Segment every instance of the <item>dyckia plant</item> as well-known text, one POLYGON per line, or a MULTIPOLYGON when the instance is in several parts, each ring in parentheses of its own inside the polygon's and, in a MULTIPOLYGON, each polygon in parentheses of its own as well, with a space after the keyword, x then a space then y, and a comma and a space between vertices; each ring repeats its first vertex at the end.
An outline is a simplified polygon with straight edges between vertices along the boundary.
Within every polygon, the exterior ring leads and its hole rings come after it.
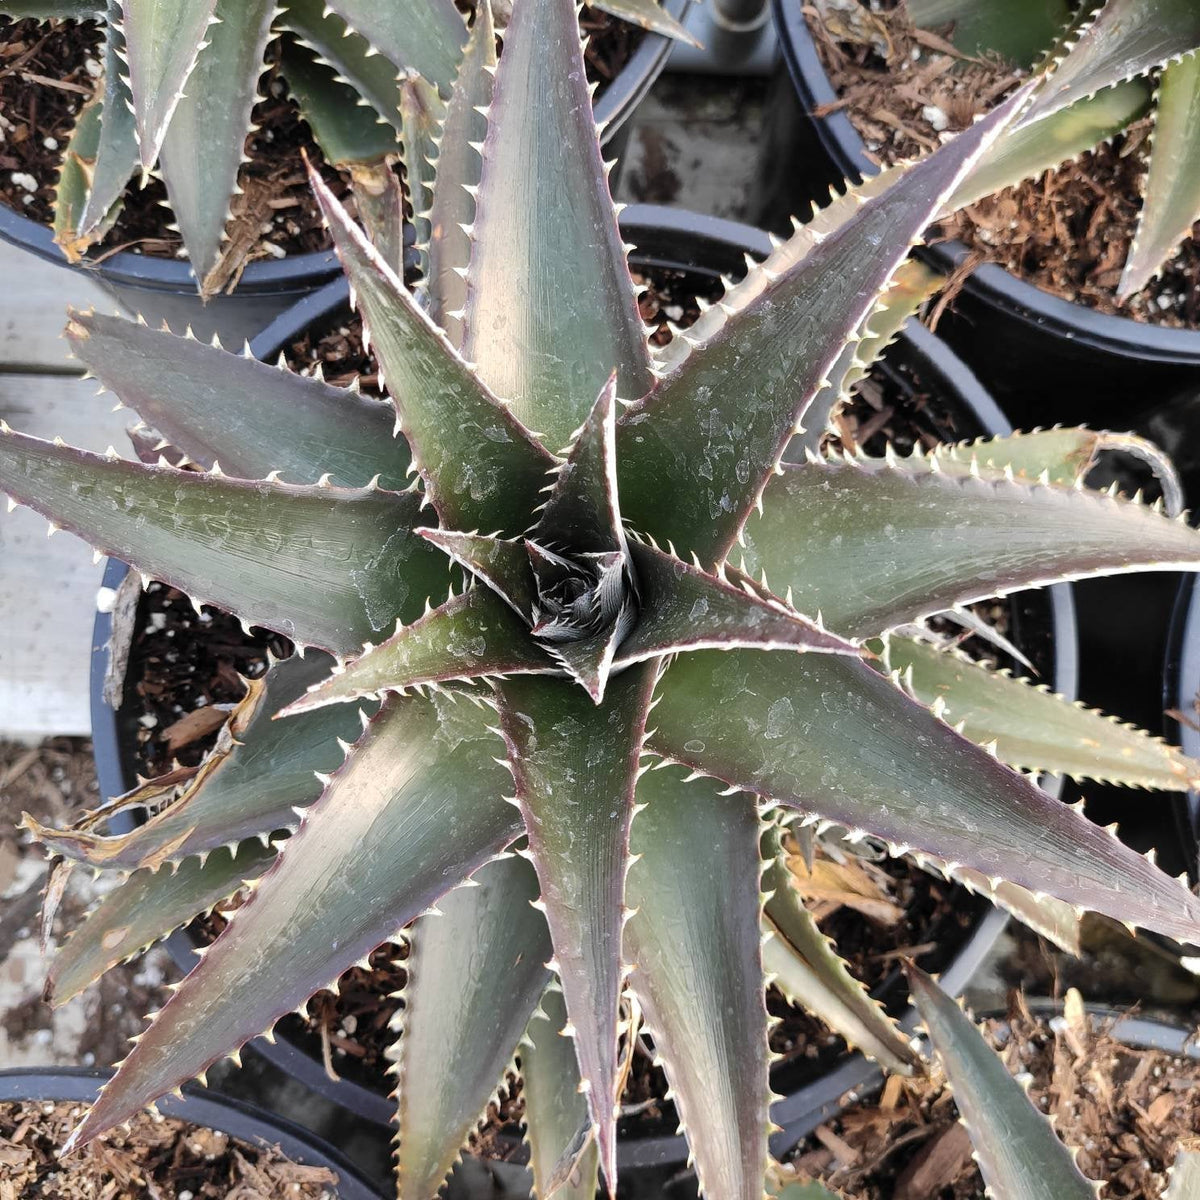
MULTIPOLYGON (((1084 908, 1184 939, 1200 933, 1200 899, 1009 765, 1185 789, 1200 767, 1163 743, 911 635, 925 616, 1019 588, 1092 574, 1200 564, 1200 535, 1147 504, 1085 491, 1081 479, 1106 436, 1066 429, 885 460, 815 454, 798 466, 782 460, 801 423, 855 376, 922 292, 907 250, 1028 97, 1022 93, 925 161, 832 202, 660 355, 647 343, 592 121, 573 0, 517 0, 493 86, 483 37, 463 57, 488 81, 479 153, 441 156, 433 211, 467 211, 454 226, 434 219, 427 276, 411 293, 317 179, 313 181, 392 401, 389 406, 170 334, 100 316, 75 316, 67 332, 85 365, 203 472, 97 456, 6 431, 0 437, 0 488, 144 573, 291 638, 308 652, 271 665, 200 770, 154 780, 64 832, 30 826, 56 855, 128 876, 63 946, 49 984, 58 999, 245 885, 247 898, 143 1034, 70 1140, 77 1147, 238 1049, 390 939, 409 943, 396 1058, 399 1195, 432 1197, 516 1055, 538 1194, 591 1195, 599 1173, 615 1189, 618 1090, 639 1014, 664 1066, 705 1193, 724 1200, 762 1195, 769 1125, 768 977, 890 1066, 910 1069, 915 1055, 822 938, 787 874, 807 829, 871 839, 984 891, 1067 940, 1084 908), (130 835, 105 829, 113 812, 141 804, 153 815, 130 835)), ((448 104, 447 126, 474 110, 477 79, 467 65, 448 104)))
MULTIPOLYGON (((399 205, 399 184, 389 168, 403 140, 410 163, 424 167, 426 124, 435 119, 458 71, 469 30, 453 0, 196 0, 180 5, 177 0, 0 0, 0 16, 100 20, 105 34, 103 72, 96 96, 83 109, 66 150, 56 198, 55 238, 73 260, 105 236, 121 212, 123 194, 135 172, 161 174, 174 215, 202 292, 219 288, 230 272, 219 270, 232 197, 239 192, 238 178, 269 42, 279 37, 281 71, 328 160, 349 172, 360 208, 377 209, 387 196, 399 205)), ((653 0, 597 0, 597 7, 659 33, 687 39, 683 29, 653 0)))
POLYGON ((1139 225, 1116 293, 1122 301, 1141 290, 1156 276, 1200 217, 1200 162, 1194 150, 1195 115, 1200 101, 1200 6, 1186 0, 1084 0, 1075 14, 1066 0, 1029 3, 1024 0, 997 0, 985 5, 972 0, 909 0, 908 11, 917 25, 932 29, 952 24, 954 40, 967 54, 994 52, 1027 65, 1041 58, 1046 79, 1037 99, 999 142, 987 169, 967 186, 967 202, 1035 176, 1112 138, 1150 110, 1155 120, 1139 225))

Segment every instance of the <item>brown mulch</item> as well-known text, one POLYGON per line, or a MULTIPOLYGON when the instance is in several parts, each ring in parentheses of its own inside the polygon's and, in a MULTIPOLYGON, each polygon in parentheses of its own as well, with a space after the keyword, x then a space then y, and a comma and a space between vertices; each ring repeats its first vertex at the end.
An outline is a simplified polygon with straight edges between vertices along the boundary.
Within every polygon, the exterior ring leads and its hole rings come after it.
MULTIPOLYGON (((1200 1062, 1152 1050, 1131 1050, 1112 1039, 1105 1028, 1084 1017, 1078 993, 1068 994, 1066 1015, 1048 1022, 1033 1017, 1015 993, 1008 1018, 984 1021, 986 1035, 1013 1074, 1030 1077, 1030 1095, 1041 1110, 1051 1116, 1064 1143, 1079 1150, 1079 1164, 1086 1176, 1107 1183, 1101 1194, 1107 1200, 1157 1200, 1165 1193, 1166 1175, 1180 1141, 1194 1137, 1200 1125, 1200 1062)), ((876 1103, 856 1107, 824 1126, 794 1152, 792 1165, 802 1174, 815 1176, 841 1189, 853 1200, 984 1200, 983 1183, 955 1105, 939 1068, 926 1078, 891 1077, 876 1103)))
MULTIPOLYGON (((51 224, 59 166, 79 112, 93 93, 104 61, 100 28, 91 22, 18 20, 0 16, 0 202, 41 223, 51 224), (28 190, 25 177, 31 177, 36 187, 28 190)), ((303 155, 308 156, 340 199, 348 200, 348 178, 326 165, 278 71, 278 44, 271 44, 245 151, 249 158, 238 177, 244 193, 234 199, 234 219, 226 232, 239 257, 224 264, 219 287, 233 287, 248 261, 326 250, 331 242, 308 184, 303 155)), ((160 179, 150 179, 144 188, 132 181, 126 191, 124 208, 113 228, 91 253, 95 258, 123 249, 156 257, 177 258, 183 253, 179 231, 167 229, 166 190, 160 179)), ((630 59, 643 35, 642 31, 599 11, 584 10, 580 28, 590 37, 584 57, 588 79, 603 89, 630 59)))
MULTIPOLYGON (((1150 123, 1146 117, 1108 144, 1025 184, 980 201, 938 225, 932 236, 961 240, 982 257, 1056 295, 1099 310, 1158 324, 1193 328, 1200 319, 1200 242, 1186 241, 1158 278, 1120 307, 1114 294, 1136 228, 1150 123)), ((880 164, 891 164, 929 152, 992 107, 1018 84, 1022 76, 998 60, 963 58, 943 37, 913 28, 902 5, 889 2, 855 20, 836 19, 828 28, 822 25, 811 0, 804 5, 819 56, 840 98, 831 108, 843 109, 866 143, 868 154, 880 164)))
POLYGON ((274 1200, 285 1195, 300 1200, 333 1200, 338 1176, 328 1168, 297 1164, 284 1157, 278 1147, 248 1145, 220 1132, 145 1113, 68 1158, 60 1160, 58 1150, 86 1110, 80 1103, 0 1103, 0 1200, 37 1200, 53 1196, 57 1200, 274 1200))

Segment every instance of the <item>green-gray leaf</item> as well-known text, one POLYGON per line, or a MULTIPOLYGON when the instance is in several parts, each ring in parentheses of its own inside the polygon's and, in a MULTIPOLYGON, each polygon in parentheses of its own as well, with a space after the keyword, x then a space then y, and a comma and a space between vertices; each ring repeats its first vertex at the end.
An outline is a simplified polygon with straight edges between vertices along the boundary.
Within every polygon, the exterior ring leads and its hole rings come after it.
POLYGON ((975 1155, 990 1193, 1008 1200, 1096 1200, 1096 1186, 1081 1174, 1071 1153, 1058 1138, 1047 1118, 1035 1108, 1029 1097, 958 1005, 918 968, 909 965, 907 972, 911 991, 931 1041, 945 1069, 959 1109, 975 1149, 975 1155))
POLYGON ((508 774, 492 760, 499 743, 486 727, 488 717, 472 704, 409 698, 388 701, 253 893, 156 1017, 72 1136, 71 1144, 97 1136, 256 1036, 384 942, 512 840, 521 826, 514 809, 502 800, 508 774))
POLYGON ((396 1163, 399 1200, 426 1200, 435 1195, 511 1063, 520 1038, 551 976, 544 965, 552 951, 544 917, 531 906, 538 896, 537 876, 526 860, 513 855, 485 865, 474 874, 472 886, 458 887, 438 901, 438 913, 420 917, 410 932, 403 1005, 393 1022, 400 1035, 391 1055, 396 1066, 398 1112, 396 1163))
POLYGON ((465 355, 494 393, 509 401, 525 426, 544 434, 551 450, 563 448, 583 421, 611 371, 618 371, 618 396, 635 400, 648 390, 651 380, 646 332, 637 307, 597 137, 585 75, 574 0, 525 0, 515 8, 495 80, 476 209, 468 282, 465 355))
POLYGON ((977 56, 990 52, 998 54, 1017 66, 1031 68, 1046 52, 1065 28, 1071 15, 1069 0, 992 0, 982 4, 975 0, 907 0, 907 9, 914 24, 921 28, 935 30, 953 24, 952 43, 966 55, 977 56))
POLYGON ((407 487, 410 455, 404 438, 391 436, 394 416, 386 404, 262 362, 116 317, 91 312, 72 314, 65 332, 74 356, 110 391, 194 462, 209 469, 217 461, 225 472, 244 479, 260 479, 275 469, 288 480, 315 484, 325 473, 338 486, 363 486, 377 476, 382 487, 397 490, 407 487), (286 439, 277 436, 282 428, 289 430, 286 439))
POLYGON ((762 1200, 770 1103, 768 1033, 760 949, 759 816, 746 797, 723 798, 712 780, 687 781, 678 767, 671 765, 644 774, 638 784, 637 803, 646 805, 633 822, 632 843, 636 857, 629 874, 628 899, 634 911, 627 926, 628 958, 635 965, 629 982, 642 1007, 686 1132, 702 1193, 725 1200, 762 1200))
POLYGON ((306 644, 344 655, 360 652, 363 643, 434 593, 444 593, 448 577, 444 558, 413 533, 421 500, 416 494, 239 480, 99 456, 7 431, 0 433, 0 488, 58 525, 80 535, 101 550, 196 597, 306 644))

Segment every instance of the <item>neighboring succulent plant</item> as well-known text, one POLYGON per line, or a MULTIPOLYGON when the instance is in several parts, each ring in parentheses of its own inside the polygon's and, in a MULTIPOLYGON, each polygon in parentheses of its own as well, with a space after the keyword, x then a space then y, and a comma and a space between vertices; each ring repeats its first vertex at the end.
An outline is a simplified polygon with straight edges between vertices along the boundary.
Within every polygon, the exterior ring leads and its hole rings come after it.
POLYGON ((1116 292, 1122 302, 1141 290, 1158 274, 1200 217, 1200 156, 1194 150, 1194 132, 1200 100, 1200 7, 1188 0, 1084 0, 1074 20, 1067 0, 989 0, 906 0, 909 13, 917 26, 940 29, 952 23, 954 41, 967 54, 993 51, 1026 66, 1043 59, 1048 77, 1027 113, 998 142, 979 179, 969 181, 954 208, 1028 179, 1102 144, 1152 109, 1155 117, 1139 225, 1116 292))
MULTIPOLYGON (((28 824, 56 856, 127 874, 56 956, 49 985, 58 1000, 245 885, 249 896, 144 1033, 70 1141, 78 1146, 232 1053, 390 939, 409 942, 397 1056, 400 1195, 432 1197, 517 1053, 537 1194, 591 1195, 599 1169, 615 1188, 617 1094, 639 1012, 664 1065, 706 1195, 759 1200, 769 1133, 768 977, 890 1066, 908 1069, 916 1056, 823 939, 786 874, 810 827, 880 841, 1005 903, 1066 940, 1084 908, 1183 939, 1200 935, 1200 899, 1005 763, 1182 790, 1200 779, 1200 766, 1158 740, 904 635, 927 615, 1026 586, 1117 571, 1200 566, 1200 534, 1145 504, 1085 491, 1081 480, 1109 436, 1062 429, 887 460, 814 455, 799 466, 781 460, 807 413, 822 413, 922 297, 924 274, 904 261, 910 246, 1027 97, 1021 94, 923 162, 832 202, 659 354, 651 351, 639 314, 593 122, 573 0, 516 0, 478 154, 442 152, 432 211, 450 213, 473 195, 465 228, 433 218, 427 275, 414 297, 315 176, 314 184, 394 407, 114 317, 74 316, 67 334, 89 370, 204 472, 98 456, 2 431, 0 489, 141 571, 309 647, 256 680, 205 764, 152 781, 62 833, 28 824), (114 813, 142 806, 151 816, 130 835, 105 832, 114 813), (884 659, 860 646, 891 631, 884 659)), ((480 81, 463 68, 446 120, 468 119, 480 81)), ((479 41, 463 57, 492 79, 479 41)))
MULTIPOLYGON (((106 235, 120 213, 124 193, 134 171, 160 173, 189 258, 203 293, 220 288, 230 273, 221 267, 223 246, 258 91, 268 42, 282 35, 281 70, 330 163, 350 173, 360 208, 399 203, 399 184, 390 168, 403 137, 410 162, 422 160, 407 143, 423 133, 414 108, 423 106, 431 123, 440 117, 440 95, 450 94, 469 32, 453 0, 219 0, 49 0, 0 0, 0 16, 100 20, 105 28, 104 70, 95 98, 83 108, 65 154, 56 197, 55 238, 73 261, 106 235)), ((596 7, 657 32, 690 40, 680 25, 653 0, 596 0, 596 7)), ((437 149, 421 141, 421 154, 437 149)))

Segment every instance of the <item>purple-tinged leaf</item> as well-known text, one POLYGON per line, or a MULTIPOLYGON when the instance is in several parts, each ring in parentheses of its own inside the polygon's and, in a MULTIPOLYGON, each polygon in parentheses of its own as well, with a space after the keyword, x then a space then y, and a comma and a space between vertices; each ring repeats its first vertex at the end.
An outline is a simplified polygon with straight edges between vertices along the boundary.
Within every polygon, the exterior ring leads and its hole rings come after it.
MULTIPOLYGON (((770 478, 787 443, 846 346, 869 318, 916 240, 950 194, 1025 101, 1024 90, 923 161, 895 173, 891 186, 854 206, 849 217, 761 289, 752 301, 729 317, 703 347, 657 383, 650 395, 625 413, 620 423, 618 460, 623 515, 635 527, 711 565, 723 559, 770 478)), ((805 245, 813 239, 802 228, 794 237, 805 245)))
POLYGON ((598 1155, 585 1096, 579 1090, 580 1079, 573 1041, 563 1033, 568 1018, 562 994, 557 984, 550 985, 531 1021, 519 1049, 527 1139, 530 1150, 529 1163, 536 1196, 558 1200, 594 1200, 598 1184, 598 1155))
POLYGON ((221 269, 222 247, 254 106, 276 6, 275 0, 216 0, 216 20, 208 32, 208 44, 199 57, 167 127, 160 149, 160 168, 188 256, 204 296, 210 296, 226 284, 228 272, 221 269))
POLYGON ((208 36, 208 27, 214 15, 216 0, 191 0, 185 7, 168 0, 121 0, 122 29, 142 168, 147 172, 154 166, 173 114, 208 36))
POLYGON ((469 529, 484 521, 508 534, 524 532, 553 458, 477 378, 357 228, 314 171, 310 178, 357 301, 367 337, 374 348, 403 429, 433 505, 445 525, 469 529))
POLYGON ((487 119, 483 114, 492 100, 494 69, 497 61, 495 29, 490 0, 476 3, 476 15, 445 112, 436 162, 436 183, 429 215, 430 230, 426 287, 431 318, 443 329, 452 345, 460 350, 463 340, 463 314, 467 293, 465 274, 471 257, 472 238, 469 229, 475 214, 475 200, 470 190, 478 186, 483 165, 478 148, 487 133, 487 119))
POLYGON ((490 588, 476 586, 457 596, 395 633, 393 637, 370 649, 293 702, 278 716, 286 718, 322 707, 432 684, 523 674, 557 674, 558 666, 530 635, 529 629, 490 588))
POLYGON ((955 606, 1042 584, 1134 571, 1192 569, 1200 565, 1200 534, 1145 505, 1089 491, 1009 480, 1001 473, 928 459, 888 460, 859 458, 786 467, 766 488, 761 515, 752 516, 743 532, 745 568, 755 575, 763 570, 776 590, 791 589, 793 605, 800 611, 820 615, 830 627, 849 637, 867 637, 955 606))
POLYGON ((767 865, 762 884, 767 897, 763 922, 771 936, 764 942, 763 953, 766 970, 791 1004, 801 1006, 887 1070, 909 1074, 919 1058, 892 1020, 849 970, 831 941, 823 935, 793 884, 778 826, 771 826, 764 835, 763 847, 767 865))
POLYGON ((276 630, 301 643, 342 654, 358 653, 365 641, 433 593, 446 590, 445 559, 412 533, 420 502, 416 494, 263 481, 252 482, 99 456, 7 431, 0 431, 0 489, 108 554, 199 599, 231 611, 249 623, 276 630))
POLYGON ((929 855, 1185 941, 1200 937, 1200 899, 1076 810, 1051 797, 912 701, 866 664, 843 656, 762 654, 736 651, 691 653, 675 660, 661 683, 648 748, 759 796, 885 840, 896 854, 908 849, 929 855))
POLYGON ((760 819, 749 797, 722 797, 712 780, 687 781, 674 765, 643 774, 636 792, 640 810, 631 827, 635 861, 628 874, 628 901, 633 910, 626 930, 631 988, 638 1000, 687 1136, 701 1192, 712 1200, 761 1200, 766 1166, 770 1100, 768 1030, 760 940, 760 819))
POLYGON ((203 859, 193 857, 175 867, 138 870, 107 895, 76 928, 52 960, 47 979, 46 994, 56 1006, 70 1000, 110 968, 138 954, 179 927, 237 893, 245 881, 260 876, 277 854, 275 845, 265 847, 256 841, 235 848, 221 847, 203 859))
POLYGON ((1183 792, 1200 786, 1200 763, 1167 742, 1025 680, 988 667, 956 651, 906 637, 891 636, 883 648, 881 667, 898 673, 901 687, 980 745, 993 744, 998 758, 1016 768, 1133 787, 1183 792))
POLYGON ((641 609, 635 626, 617 649, 615 664, 620 667, 649 658, 690 650, 736 647, 859 655, 858 646, 820 627, 776 599, 766 599, 720 577, 712 576, 648 544, 633 542, 630 546, 639 587, 641 609))
POLYGON ((99 868, 127 870, 209 852, 221 846, 297 826, 296 808, 310 805, 322 792, 316 772, 329 773, 344 760, 338 741, 352 741, 361 731, 358 707, 339 706, 284 721, 272 720, 281 708, 327 676, 333 662, 325 656, 312 652, 275 663, 261 682, 253 681, 199 771, 156 778, 89 814, 65 831, 46 829, 27 819, 26 825, 52 853, 99 868), (101 833, 113 814, 140 808, 155 810, 145 823, 123 834, 101 833))
POLYGON ((257 1036, 384 942, 512 840, 521 827, 513 808, 502 800, 507 776, 492 759, 498 743, 485 726, 487 716, 472 704, 411 698, 388 700, 270 869, 140 1038, 63 1151, 91 1140, 257 1036))
POLYGON ((123 403, 197 464, 210 469, 218 460, 223 471, 239 478, 259 480, 274 470, 290 481, 315 484, 325 473, 338 486, 363 486, 376 476, 383 487, 400 490, 408 485, 409 449, 402 437, 392 438, 393 414, 385 403, 233 353, 114 316, 73 312, 64 332, 75 358, 123 403), (278 436, 285 427, 289 437, 278 436))
POLYGON ((464 353, 490 389, 511 403, 523 424, 544 434, 550 448, 567 444, 612 370, 617 370, 617 394, 634 400, 648 391, 652 377, 645 329, 638 311, 593 119, 574 0, 517 0, 506 34, 490 106, 470 258, 464 353))
POLYGON ((528 624, 532 624, 535 593, 528 552, 521 541, 430 528, 422 531, 422 536, 476 576, 510 605, 528 624))
POLYGON ((537 873, 578 1059, 599 1144, 601 1166, 611 1190, 616 1186, 616 1148, 618 1003, 623 978, 621 948, 629 835, 644 727, 656 672, 654 666, 638 666, 614 678, 601 705, 569 681, 512 679, 499 683, 500 715, 519 805, 529 838, 529 851, 537 873))
POLYGON ((950 1083, 955 1100, 974 1147, 977 1160, 989 1193, 1005 1200, 1095 1200, 1099 1187, 1081 1174, 1072 1152, 1060 1141, 1047 1117, 1042 1114, 960 1007, 928 975, 910 963, 906 968, 911 993, 950 1083))
POLYGON ((638 26, 650 32, 668 37, 697 47, 701 44, 655 0, 591 0, 591 6, 638 26))
POLYGON ((1190 0, 1105 0, 1075 39, 1045 81, 1020 122, 1025 127, 1098 92, 1173 61, 1200 46, 1200 8, 1190 0))
POLYGON ((409 951, 405 964, 404 1006, 393 1019, 393 1029, 401 1034, 390 1055, 395 1064, 397 1110, 396 1161, 398 1200, 426 1200, 435 1195, 511 1065, 517 1045, 551 976, 544 964, 552 951, 545 918, 532 906, 539 896, 536 875, 526 860, 513 855, 482 866, 467 885, 448 892, 438 903, 438 913, 420 917, 407 935, 409 951))
POLYGON ((1144 199, 1137 229, 1116 294, 1122 302, 1146 286, 1162 269, 1183 240, 1190 235, 1194 223, 1200 216, 1200 157, 1193 152, 1194 133, 1200 118, 1200 53, 1195 51, 1164 69, 1158 88, 1151 156, 1143 188, 1144 199))
POLYGON ((452 0, 407 0, 404 4, 382 3, 378 0, 330 0, 328 6, 390 62, 399 67, 415 71, 440 88, 447 89, 453 81, 467 33, 463 19, 452 0))

